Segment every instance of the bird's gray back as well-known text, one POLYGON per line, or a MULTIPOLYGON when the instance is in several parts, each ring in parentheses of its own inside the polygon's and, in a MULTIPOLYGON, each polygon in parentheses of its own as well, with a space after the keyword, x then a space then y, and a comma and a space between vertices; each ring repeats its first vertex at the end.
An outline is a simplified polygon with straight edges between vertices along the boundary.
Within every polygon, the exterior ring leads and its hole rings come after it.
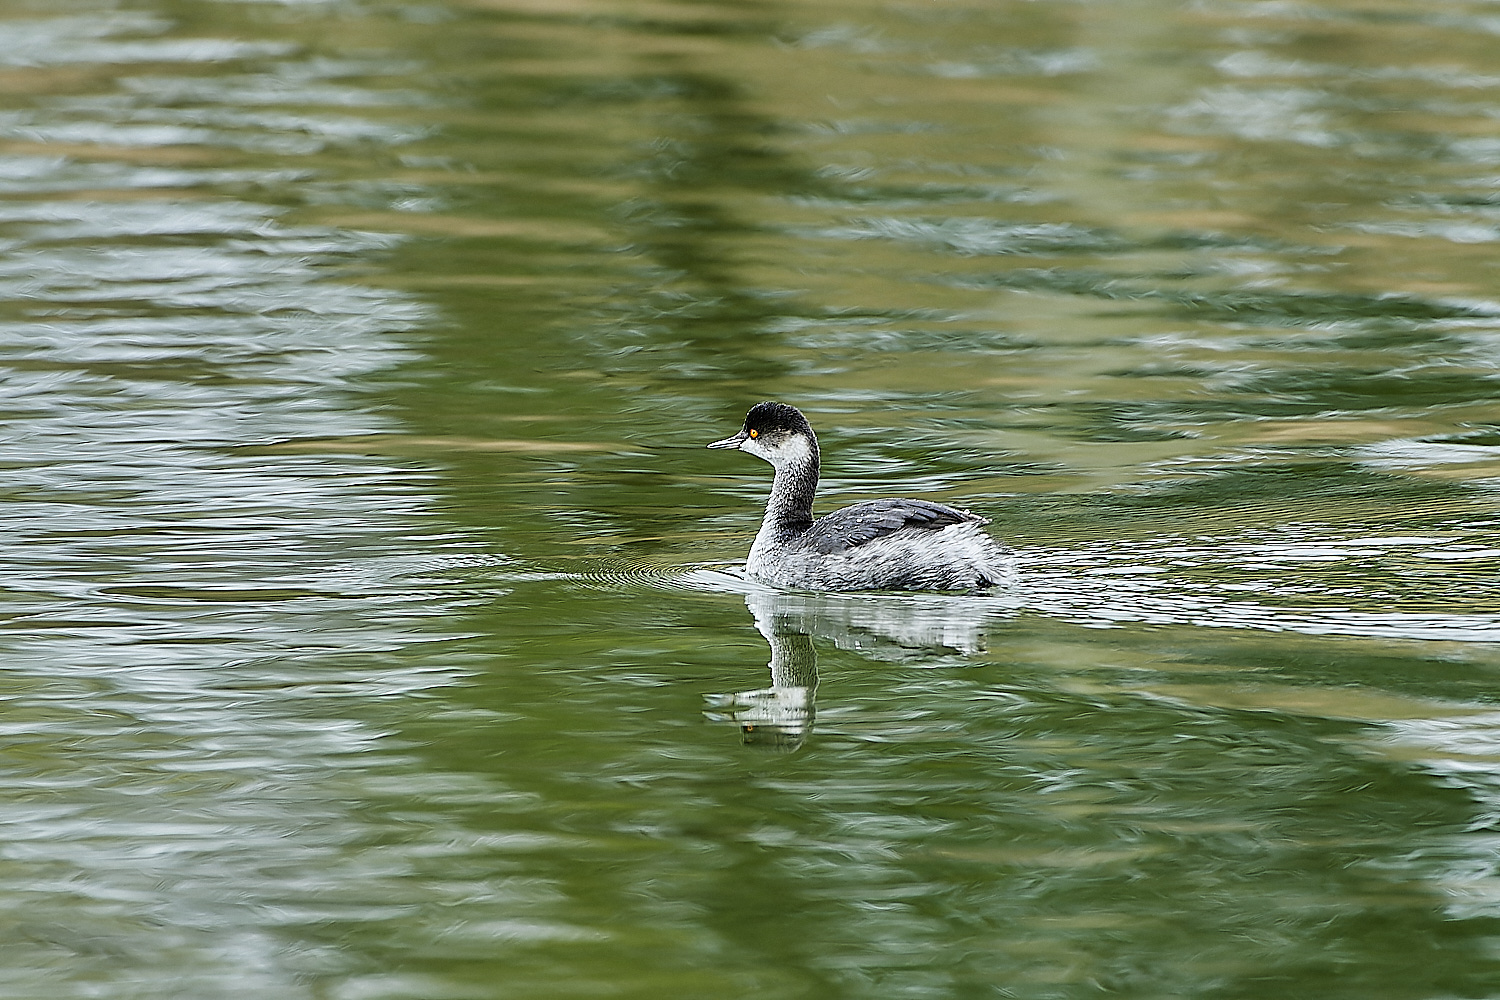
POLYGON ((902 498, 867 501, 838 510, 816 521, 800 539, 801 544, 818 553, 827 555, 845 552, 906 528, 936 531, 951 525, 965 522, 988 523, 987 519, 947 505, 930 501, 902 498))

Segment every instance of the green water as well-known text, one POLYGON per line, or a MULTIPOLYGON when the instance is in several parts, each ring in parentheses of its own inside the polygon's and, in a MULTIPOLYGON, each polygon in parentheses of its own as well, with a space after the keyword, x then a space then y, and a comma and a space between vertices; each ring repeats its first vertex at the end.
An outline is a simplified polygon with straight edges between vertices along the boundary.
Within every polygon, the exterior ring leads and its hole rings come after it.
POLYGON ((1500 996, 1500 8, 1481 0, 1195 2, 460 0, 442 3, 51 0, 0 5, 0 652, 0 998, 1036 998, 1447 998, 1500 996), (769 480, 753 458, 702 449, 766 397, 806 409, 824 445, 822 508, 884 494, 930 497, 982 511, 1021 554, 1023 585, 992 598, 780 595, 737 579, 769 480))

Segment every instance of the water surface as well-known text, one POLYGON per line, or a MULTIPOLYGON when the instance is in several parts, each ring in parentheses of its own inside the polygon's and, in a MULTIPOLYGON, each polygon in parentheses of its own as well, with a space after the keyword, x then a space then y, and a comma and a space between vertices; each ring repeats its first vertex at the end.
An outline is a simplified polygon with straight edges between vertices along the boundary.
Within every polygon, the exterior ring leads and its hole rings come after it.
POLYGON ((0 7, 0 443, 4 675, 0 675, 0 997, 552 998, 557 997, 1483 997, 1500 992, 1500 576, 1500 17, 1480 0, 1290 3, 701 3, 612 0, 397 3, 84 0, 0 7), (823 507, 886 493, 924 496, 978 509, 1021 553, 1024 585, 990 597, 783 594, 738 576, 769 478, 753 458, 703 450, 764 397, 801 405, 824 444, 823 507))

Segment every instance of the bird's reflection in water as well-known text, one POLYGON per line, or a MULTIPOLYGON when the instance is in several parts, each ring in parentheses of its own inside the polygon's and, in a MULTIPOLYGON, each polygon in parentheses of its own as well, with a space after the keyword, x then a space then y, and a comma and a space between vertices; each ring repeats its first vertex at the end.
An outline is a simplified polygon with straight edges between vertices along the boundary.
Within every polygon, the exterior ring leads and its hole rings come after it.
POLYGON ((710 719, 738 724, 746 745, 759 745, 784 750, 797 749, 811 730, 815 712, 815 694, 818 681, 817 654, 810 635, 803 633, 770 631, 762 627, 762 633, 770 643, 771 657, 769 664, 771 682, 769 687, 725 695, 708 695, 710 719))
POLYGON ((802 745, 812 730, 819 673, 815 637, 872 659, 933 666, 958 664, 985 648, 985 626, 1014 613, 1016 602, 996 597, 945 595, 814 594, 790 593, 752 586, 740 588, 757 627, 770 645, 770 687, 730 694, 709 696, 711 719, 738 724, 746 743, 790 751, 802 745))

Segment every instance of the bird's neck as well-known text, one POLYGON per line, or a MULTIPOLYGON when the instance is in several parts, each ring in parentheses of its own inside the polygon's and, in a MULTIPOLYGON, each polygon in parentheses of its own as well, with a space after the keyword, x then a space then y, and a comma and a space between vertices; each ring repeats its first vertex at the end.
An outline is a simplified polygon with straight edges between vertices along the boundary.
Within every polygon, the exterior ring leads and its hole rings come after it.
POLYGON ((797 445, 785 459, 776 465, 774 478, 761 531, 762 535, 777 538, 789 537, 805 531, 814 521, 812 508, 819 478, 820 458, 816 440, 797 437, 797 445))

